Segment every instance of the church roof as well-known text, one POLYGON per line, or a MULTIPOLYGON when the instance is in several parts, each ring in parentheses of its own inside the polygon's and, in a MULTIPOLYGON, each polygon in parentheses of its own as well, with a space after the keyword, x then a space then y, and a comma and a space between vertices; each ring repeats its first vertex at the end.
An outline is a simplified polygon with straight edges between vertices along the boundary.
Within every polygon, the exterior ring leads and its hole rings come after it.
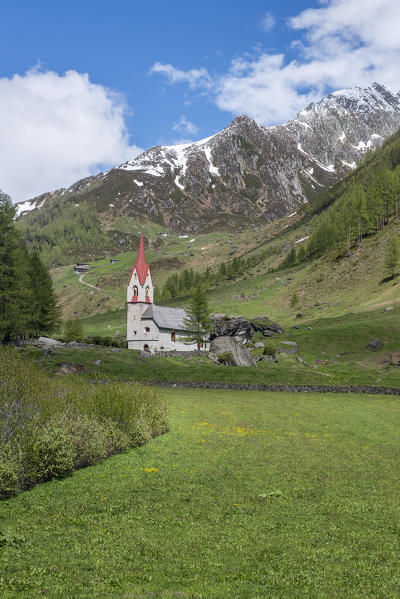
POLYGON ((160 328, 165 328, 177 330, 190 330, 184 322, 184 320, 187 316, 186 311, 183 309, 158 306, 152 303, 144 312, 141 319, 153 319, 160 328))
POLYGON ((139 248, 137 259, 135 264, 132 269, 130 278, 129 283, 133 275, 135 268, 137 273, 140 284, 143 286, 146 280, 146 277, 149 270, 149 266, 146 262, 143 237, 143 233, 141 233, 139 248))

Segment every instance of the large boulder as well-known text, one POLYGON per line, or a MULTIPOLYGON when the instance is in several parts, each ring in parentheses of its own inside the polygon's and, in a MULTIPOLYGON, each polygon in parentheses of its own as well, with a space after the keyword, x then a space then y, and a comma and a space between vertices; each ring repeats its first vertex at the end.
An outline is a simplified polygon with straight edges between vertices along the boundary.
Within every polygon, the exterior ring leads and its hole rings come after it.
POLYGON ((51 338, 44 336, 40 336, 40 337, 26 340, 26 343, 29 344, 45 349, 46 348, 56 348, 64 346, 64 343, 56 339, 51 338))
POLYGON ((270 336, 275 333, 282 333, 283 330, 279 324, 271 322, 267 317, 258 317, 251 320, 248 320, 242 317, 231 317, 223 316, 214 318, 213 328, 210 335, 210 339, 212 340, 216 338, 226 336, 233 337, 243 342, 246 342, 251 340, 255 332, 261 332, 263 336, 270 336))
POLYGON ((250 352, 245 348, 241 342, 234 338, 229 336, 223 336, 214 338, 210 345, 210 352, 215 355, 216 355, 220 363, 224 363, 228 365, 237 366, 245 366, 247 367, 256 366, 256 363, 250 352))

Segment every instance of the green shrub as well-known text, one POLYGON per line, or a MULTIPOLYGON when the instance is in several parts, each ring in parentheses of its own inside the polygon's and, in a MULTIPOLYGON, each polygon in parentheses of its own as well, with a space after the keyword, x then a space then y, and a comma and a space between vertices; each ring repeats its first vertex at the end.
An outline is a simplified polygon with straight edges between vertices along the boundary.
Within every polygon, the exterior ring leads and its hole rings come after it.
POLYGON ((106 457, 108 457, 114 454, 119 453, 125 452, 130 447, 129 440, 127 434, 118 428, 112 421, 109 421, 102 424, 105 426, 105 433, 104 444, 108 449, 106 457))
POLYGON ((111 422, 127 435, 129 439, 130 446, 138 445, 137 439, 142 438, 147 440, 156 434, 160 434, 168 430, 166 411, 160 404, 157 394, 153 388, 131 384, 109 384, 107 385, 98 385, 86 402, 85 410, 101 422, 111 422), (144 432, 147 427, 151 433, 144 432))
POLYGON ((87 343, 109 347, 126 348, 128 343, 124 340, 117 339, 109 336, 105 336, 95 335, 96 336, 89 337, 84 340, 86 344, 87 343))
POLYGON ((57 478, 62 478, 72 473, 74 468, 74 449, 72 438, 67 429, 53 422, 42 429, 35 435, 29 438, 23 450, 24 486, 28 487, 37 482, 45 482, 57 478))
POLYGON ((129 443, 130 447, 135 447, 143 445, 152 438, 152 431, 150 426, 144 417, 139 417, 132 422, 127 433, 129 439, 129 443))
POLYGON ((103 442, 106 436, 106 427, 93 418, 90 418, 86 415, 77 415, 73 417, 64 417, 63 421, 63 425, 68 432, 72 442, 73 452, 73 461, 74 469, 78 469, 84 467, 97 463, 109 455, 114 452, 109 453, 107 445, 103 442))
POLYGON ((265 345, 263 351, 263 355, 269 355, 275 357, 279 352, 277 349, 271 346, 267 345, 265 345))
POLYGON ((217 357, 220 363, 225 364, 229 363, 229 361, 231 357, 231 352, 227 351, 220 354, 217 354, 217 357))
POLYGON ((19 489, 19 485, 21 466, 19 459, 13 452, 9 444, 5 444, 0 450, 0 499, 5 499, 18 493, 19 489))
POLYGON ((80 341, 83 336, 83 328, 81 323, 79 319, 72 319, 64 322, 64 338, 66 342, 75 341, 80 341))
POLYGON ((67 476, 75 469, 94 464, 112 455, 143 444, 151 438, 169 430, 166 409, 153 388, 132 384, 91 384, 82 377, 74 376, 50 379, 25 358, 24 353, 14 349, 0 347, 0 498, 5 498, 37 483, 67 476))

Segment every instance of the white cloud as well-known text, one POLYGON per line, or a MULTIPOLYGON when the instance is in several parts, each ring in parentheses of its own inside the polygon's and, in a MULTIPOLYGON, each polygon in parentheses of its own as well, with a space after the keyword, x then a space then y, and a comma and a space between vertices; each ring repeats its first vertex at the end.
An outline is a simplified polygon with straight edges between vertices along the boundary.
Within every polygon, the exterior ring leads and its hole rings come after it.
POLYGON ((118 164, 137 155, 142 150, 134 145, 130 145, 125 124, 126 107, 121 96, 100 85, 90 82, 88 75, 70 71, 62 75, 49 71, 44 72, 33 68, 23 75, 15 75, 10 78, 0 78, 0 186, 16 201, 26 199, 47 191, 69 185, 81 178, 98 171, 107 166, 118 164))
POLYGON ((181 82, 185 82, 189 84, 190 88, 194 89, 198 87, 210 87, 212 80, 208 72, 205 68, 193 69, 186 71, 181 70, 169 64, 164 64, 157 62, 150 68, 149 72, 150 74, 159 73, 165 76, 170 84, 181 82))
POLYGON ((261 21, 260 25, 263 30, 267 32, 271 31, 275 25, 276 21, 275 18, 271 12, 267 11, 261 21))
POLYGON ((192 122, 188 120, 186 116, 182 115, 181 114, 179 121, 175 123, 172 127, 173 131, 177 131, 180 133, 191 135, 195 134, 198 130, 198 127, 192 122))
MULTIPOLYGON (((227 73, 208 79, 205 86, 201 77, 195 78, 197 88, 202 86, 211 96, 219 108, 234 114, 244 113, 265 124, 285 121, 293 116, 311 101, 316 101, 334 89, 358 85, 365 86, 376 80, 396 92, 400 89, 400 0, 321 0, 321 7, 304 10, 287 22, 295 36, 291 47, 296 58, 289 60, 286 55, 263 52, 233 60, 227 73)), ((193 69, 187 72, 179 71, 181 81, 190 81, 189 74, 197 71, 193 69)), ((169 76, 169 82, 174 84, 178 80, 169 76)), ((156 71, 168 76, 162 69, 156 71)), ((170 70, 175 68, 171 65, 167 65, 170 70)))

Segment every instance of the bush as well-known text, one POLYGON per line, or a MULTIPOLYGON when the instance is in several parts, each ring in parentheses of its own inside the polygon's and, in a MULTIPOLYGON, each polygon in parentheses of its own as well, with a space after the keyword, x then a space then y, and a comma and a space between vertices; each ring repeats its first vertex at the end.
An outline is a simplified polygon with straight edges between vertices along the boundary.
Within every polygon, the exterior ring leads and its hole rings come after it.
POLYGON ((94 464, 112 455, 143 444, 151 438, 169 430, 166 410, 154 389, 134 384, 91 384, 83 378, 76 376, 60 379, 51 379, 44 375, 16 349, 0 347, 0 498, 8 497, 41 482, 69 475, 73 470, 94 464))
POLYGON ((64 326, 64 338, 66 342, 75 341, 80 341, 83 336, 83 328, 80 320, 76 319, 65 321, 64 326))
POLYGON ((74 458, 74 470, 95 464, 112 455, 126 450, 129 446, 128 438, 122 431, 118 429, 112 421, 102 423, 95 419, 83 414, 83 415, 64 417, 64 426, 67 429, 72 441, 74 458))
POLYGON ((85 343, 88 343, 110 347, 125 348, 127 347, 127 341, 118 339, 108 336, 101 336, 97 335, 95 336, 89 337, 85 339, 85 343))
POLYGON ((21 469, 21 465, 17 456, 13 454, 10 445, 6 444, 0 449, 0 499, 5 499, 18 493, 19 489, 19 484, 21 469))
POLYGON ((263 355, 269 355, 275 357, 279 352, 280 351, 271 346, 265 345, 263 351, 263 355))
POLYGON ((130 447, 141 445, 152 437, 163 433, 168 430, 166 411, 160 404, 157 393, 151 388, 132 384, 109 384, 107 385, 98 385, 87 402, 85 410, 100 422, 111 422, 128 437, 130 447))
POLYGON ((74 470, 95 464, 111 454, 108 445, 104 441, 106 437, 106 427, 94 419, 83 414, 75 417, 64 417, 63 425, 65 426, 72 441, 73 453, 73 462, 74 470))
POLYGON ((227 351, 220 354, 217 354, 217 357, 220 363, 224 364, 228 364, 230 360, 231 356, 231 352, 227 351))
POLYGON ((74 450, 72 438, 67 429, 59 425, 55 422, 51 422, 35 435, 28 439, 25 447, 23 447, 23 455, 24 459, 23 464, 23 478, 24 484, 23 486, 27 488, 38 482, 45 482, 57 478, 62 478, 72 473, 74 468, 74 450))

